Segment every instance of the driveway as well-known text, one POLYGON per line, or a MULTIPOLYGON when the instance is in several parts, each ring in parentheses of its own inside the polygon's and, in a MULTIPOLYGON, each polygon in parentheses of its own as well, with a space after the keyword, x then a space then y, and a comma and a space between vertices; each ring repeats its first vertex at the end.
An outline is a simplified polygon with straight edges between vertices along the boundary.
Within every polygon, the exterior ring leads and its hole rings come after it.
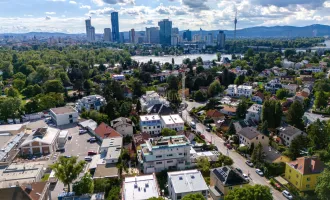
MULTIPOLYGON (((213 143, 218 148, 219 152, 232 158, 234 162, 233 166, 241 169, 246 174, 250 173, 250 182, 252 185, 256 184, 265 185, 271 188, 272 193, 273 191, 273 196, 275 200, 286 200, 284 196, 278 191, 272 188, 267 179, 263 177, 261 177, 257 174, 255 172, 255 168, 248 167, 245 163, 246 159, 237 153, 233 150, 229 150, 224 146, 224 142, 221 138, 216 135, 206 131, 204 125, 200 123, 196 123, 196 130, 202 132, 200 133, 204 134, 206 140, 213 143)), ((188 108, 182 112, 182 117, 188 124, 193 120, 192 118, 187 110, 192 109, 191 108, 188 103, 188 108)), ((198 105, 202 105, 204 104, 200 104, 198 105)), ((188 102, 191 103, 193 102, 188 102)), ((198 104, 193 104, 196 105, 198 104)))

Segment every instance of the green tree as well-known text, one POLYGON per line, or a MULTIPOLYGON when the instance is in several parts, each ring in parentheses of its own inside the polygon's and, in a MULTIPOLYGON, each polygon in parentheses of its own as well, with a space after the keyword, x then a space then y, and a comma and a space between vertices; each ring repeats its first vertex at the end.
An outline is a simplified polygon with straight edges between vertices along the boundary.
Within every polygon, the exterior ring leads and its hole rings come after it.
POLYGON ((181 199, 183 200, 205 200, 205 197, 200 193, 193 193, 195 194, 190 194, 186 195, 181 199))
POLYGON ((229 194, 225 196, 225 200, 273 200, 273 197, 270 190, 270 187, 256 184, 255 186, 248 185, 244 187, 237 187, 230 191, 229 194))
POLYGON ((20 91, 23 89, 24 89, 25 84, 25 80, 19 79, 14 79, 13 82, 14 89, 15 88, 20 91))
POLYGON ((94 192, 94 182, 92 177, 90 173, 86 173, 81 179, 80 181, 74 183, 73 186, 73 191, 74 191, 76 195, 91 194, 94 192))
POLYGON ((220 62, 221 60, 221 53, 219 52, 216 53, 217 57, 217 61, 220 62))
POLYGON ((264 161, 265 155, 263 151, 263 147, 261 143, 259 142, 257 146, 254 148, 251 159, 253 163, 255 163, 257 166, 263 163, 264 161))
POLYGON ((194 93, 194 97, 195 101, 200 102, 202 102, 206 100, 207 99, 207 95, 200 90, 198 90, 198 91, 194 93))
POLYGON ((328 166, 321 174, 318 178, 317 180, 316 189, 315 187, 315 192, 320 200, 329 200, 330 198, 330 179, 330 170, 328 166))
POLYGON ((245 81, 245 75, 241 75, 237 76, 234 82, 234 84, 238 85, 242 85, 245 81))
POLYGON ((10 87, 6 92, 8 97, 18 97, 20 94, 18 90, 12 87, 10 87))
POLYGON ((161 132, 161 135, 164 136, 175 136, 176 135, 176 131, 168 128, 163 128, 161 132))
POLYGON ((267 121, 263 121, 261 124, 261 131, 264 135, 268 135, 269 134, 268 129, 268 121, 266 120, 267 121))
POLYGON ((218 156, 218 160, 213 164, 212 163, 212 168, 216 168, 224 166, 229 166, 233 165, 234 161, 229 157, 222 154, 218 156))
POLYGON ((217 104, 218 100, 217 102, 217 99, 213 98, 210 98, 207 103, 206 105, 206 109, 214 109, 217 104))
POLYGON ((172 75, 171 75, 167 78, 168 90, 174 90, 178 91, 178 86, 179 82, 178 78, 172 75))
POLYGON ((105 199, 108 200, 119 200, 121 199, 120 194, 120 187, 118 186, 113 186, 109 192, 109 194, 107 198, 105 199))
POLYGON ((288 96, 289 92, 287 89, 282 88, 276 91, 276 97, 281 100, 288 96))
POLYGON ((119 109, 119 112, 122 117, 128 117, 130 115, 131 109, 131 105, 133 105, 129 102, 125 102, 123 103, 122 103, 119 109))
POLYGON ((236 129, 234 125, 234 123, 231 123, 227 131, 227 134, 232 135, 236 134, 236 129))
POLYGON ((164 200, 164 198, 162 197, 152 197, 148 199, 146 200, 164 200))
POLYGON ((210 85, 208 89, 208 95, 211 97, 213 97, 217 95, 221 92, 221 86, 219 80, 214 80, 216 81, 213 81, 210 85))
POLYGON ((308 137, 312 146, 313 150, 319 150, 326 149, 327 146, 330 141, 330 130, 329 126, 326 122, 322 121, 322 122, 318 119, 317 121, 308 126, 307 131, 308 137))
POLYGON ((263 103, 262 116, 262 122, 267 121, 268 123, 269 128, 277 128, 281 123, 283 111, 282 113, 282 107, 280 102, 275 100, 267 100, 263 103))
POLYGON ((21 106, 21 101, 19 98, 5 97, 0 97, 0 119, 5 120, 6 120, 9 118, 14 118, 20 116, 21 106))
POLYGON ((57 80, 49 80, 45 82, 43 86, 44 88, 45 93, 55 92, 56 93, 61 93, 65 90, 64 89, 63 85, 61 81, 56 79, 57 80))
POLYGON ((237 107, 236 114, 237 117, 241 118, 245 118, 245 116, 247 112, 248 107, 247 98, 246 100, 245 98, 241 100, 237 107))
POLYGON ((293 160, 297 159, 296 158, 301 156, 301 151, 305 150, 308 146, 309 145, 309 141, 307 137, 303 135, 299 135, 293 139, 289 147, 289 157, 293 160))
POLYGON ((296 127, 301 129, 305 127, 304 126, 302 119, 303 116, 305 111, 303 105, 298 101, 294 101, 292 105, 290 107, 287 113, 287 119, 288 123, 296 127))
POLYGON ((327 106, 327 98, 324 92, 322 91, 318 91, 320 92, 316 92, 316 93, 315 97, 316 96, 314 104, 316 108, 323 108, 327 106))
POLYGON ((205 174, 209 173, 210 167, 210 163, 207 157, 201 157, 197 159, 197 168, 204 174, 205 174))
POLYGON ((70 192, 70 185, 73 181, 77 179, 79 175, 83 170, 84 166, 86 162, 85 161, 81 161, 77 162, 78 157, 64 158, 66 157, 60 156, 58 161, 52 165, 51 164, 52 171, 53 169, 55 173, 55 177, 59 179, 63 184, 67 186, 67 191, 70 192))

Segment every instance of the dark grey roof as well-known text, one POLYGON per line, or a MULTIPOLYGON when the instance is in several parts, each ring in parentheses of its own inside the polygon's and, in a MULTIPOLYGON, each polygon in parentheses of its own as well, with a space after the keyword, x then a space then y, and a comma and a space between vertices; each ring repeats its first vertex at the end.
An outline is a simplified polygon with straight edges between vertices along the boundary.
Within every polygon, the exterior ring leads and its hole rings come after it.
POLYGON ((288 126, 285 126, 277 128, 277 130, 278 130, 280 134, 282 134, 286 135, 290 137, 296 134, 300 134, 305 133, 299 129, 296 128, 290 125, 286 125, 288 126))
POLYGON ((252 127, 245 127, 241 129, 238 134, 244 136, 246 138, 250 139, 250 140, 256 137, 261 134, 256 128, 252 127))
POLYGON ((8 188, 1 188, 0 191, 1 200, 31 200, 31 199, 27 193, 20 187, 12 187, 8 188))
POLYGON ((167 115, 173 114, 174 112, 172 108, 163 104, 156 104, 147 110, 150 112, 147 114, 152 114, 167 115))
POLYGON ((245 180, 243 176, 235 169, 231 166, 223 166, 225 167, 216 168, 211 170, 218 179, 226 186, 236 185, 247 184, 248 182, 249 181, 245 180))

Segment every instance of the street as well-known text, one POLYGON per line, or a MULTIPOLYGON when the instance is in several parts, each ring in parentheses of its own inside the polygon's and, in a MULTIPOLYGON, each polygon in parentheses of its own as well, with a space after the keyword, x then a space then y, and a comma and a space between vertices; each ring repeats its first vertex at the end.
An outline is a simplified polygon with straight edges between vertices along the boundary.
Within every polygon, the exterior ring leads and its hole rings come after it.
MULTIPOLYGON (((246 159, 239 154, 237 153, 233 150, 229 150, 224 146, 224 142, 221 138, 216 135, 206 131, 205 130, 206 127, 201 123, 196 123, 196 131, 200 131, 205 137, 206 140, 213 143, 218 149, 221 153, 230 157, 234 162, 233 166, 239 168, 246 174, 250 173, 250 178, 251 178, 250 182, 252 185, 255 184, 265 185, 270 187, 273 194, 274 199, 277 200, 285 200, 286 198, 278 191, 272 188, 268 181, 265 177, 262 177, 255 173, 255 168, 252 168, 245 164, 246 159)), ((188 106, 182 113, 182 117, 188 124, 194 119, 189 115, 189 111, 194 107, 202 106, 205 104, 199 104, 195 102, 185 102, 189 105, 188 106)))

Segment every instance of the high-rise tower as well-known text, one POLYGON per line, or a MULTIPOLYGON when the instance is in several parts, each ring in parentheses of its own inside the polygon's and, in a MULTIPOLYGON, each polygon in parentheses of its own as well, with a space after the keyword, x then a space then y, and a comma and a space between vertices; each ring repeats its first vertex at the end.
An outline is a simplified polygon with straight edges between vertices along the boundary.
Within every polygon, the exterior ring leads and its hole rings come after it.
POLYGON ((112 12, 111 15, 112 32, 112 38, 113 42, 120 42, 119 27, 119 23, 118 12, 112 12))
POLYGON ((234 22, 235 26, 234 35, 234 39, 236 42, 236 35, 237 21, 237 8, 236 10, 235 18, 234 22))

